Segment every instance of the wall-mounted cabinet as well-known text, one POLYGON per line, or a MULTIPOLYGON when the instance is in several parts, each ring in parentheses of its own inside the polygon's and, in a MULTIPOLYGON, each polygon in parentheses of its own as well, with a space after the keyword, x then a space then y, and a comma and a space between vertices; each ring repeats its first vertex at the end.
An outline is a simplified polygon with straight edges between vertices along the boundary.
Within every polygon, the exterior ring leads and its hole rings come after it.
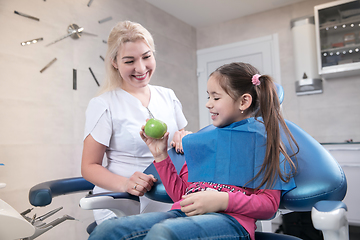
POLYGON ((315 22, 316 30, 317 53, 318 59, 319 74, 325 78, 330 78, 360 74, 360 1, 356 0, 341 0, 319 5, 314 7, 315 22))

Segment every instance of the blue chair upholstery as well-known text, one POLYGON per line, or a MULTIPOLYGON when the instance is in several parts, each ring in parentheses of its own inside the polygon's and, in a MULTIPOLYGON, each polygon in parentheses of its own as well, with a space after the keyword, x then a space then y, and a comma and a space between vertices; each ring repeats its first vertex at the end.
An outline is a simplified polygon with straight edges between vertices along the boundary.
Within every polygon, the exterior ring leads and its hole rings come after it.
MULTIPOLYGON (((167 194, 165 188, 162 183, 161 179, 153 163, 150 166, 145 169, 144 173, 154 175, 154 177, 158 179, 158 181, 154 183, 154 185, 151 190, 144 194, 146 196, 151 199, 156 201, 168 203, 174 203, 171 199, 167 194)), ((168 152, 169 155, 178 173, 178 175, 180 171, 185 162, 185 158, 184 155, 176 153, 175 149, 171 148, 168 152)))
POLYGON ((88 191, 93 189, 94 185, 81 177, 76 178, 69 178, 63 179, 44 182, 36 185, 31 188, 29 192, 29 202, 34 206, 46 206, 52 203, 52 198, 62 195, 79 192, 84 191, 88 191))
POLYGON ((297 187, 284 195, 281 201, 281 208, 288 209, 294 211, 311 211, 312 207, 318 202, 322 200, 328 200, 341 201, 345 197, 347 189, 347 184, 345 175, 339 164, 325 148, 313 138, 299 127, 290 121, 286 121, 286 123, 297 142, 301 151, 297 155, 298 169, 298 173, 295 177, 295 180, 297 187))

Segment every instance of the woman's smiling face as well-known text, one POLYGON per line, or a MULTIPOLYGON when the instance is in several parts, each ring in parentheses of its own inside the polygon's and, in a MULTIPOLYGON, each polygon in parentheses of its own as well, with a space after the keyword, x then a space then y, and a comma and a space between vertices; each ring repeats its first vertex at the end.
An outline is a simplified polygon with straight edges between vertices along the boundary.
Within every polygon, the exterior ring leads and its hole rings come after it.
POLYGON ((212 121, 214 126, 218 127, 222 127, 230 124, 234 122, 241 121, 243 117, 239 108, 240 106, 240 99, 235 101, 228 95, 220 85, 216 77, 212 76, 208 79, 207 85, 208 101, 205 106, 209 109, 212 121))
POLYGON ((156 67, 156 62, 153 53, 147 44, 142 40, 138 40, 134 42, 127 42, 122 45, 119 50, 116 60, 116 65, 113 61, 114 67, 118 68, 121 76, 123 80, 122 87, 124 90, 131 91, 137 88, 141 88, 146 86, 150 81, 151 77, 155 71, 156 67))

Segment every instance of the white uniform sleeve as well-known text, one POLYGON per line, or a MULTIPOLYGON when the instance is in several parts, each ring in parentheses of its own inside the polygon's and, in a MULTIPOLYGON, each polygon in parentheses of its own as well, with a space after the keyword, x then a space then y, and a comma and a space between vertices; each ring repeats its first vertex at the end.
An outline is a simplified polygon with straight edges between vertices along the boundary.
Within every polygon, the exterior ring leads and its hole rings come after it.
POLYGON ((99 98, 94 98, 90 100, 88 107, 86 111, 86 117, 85 128, 84 139, 90 134, 99 143, 109 147, 110 140, 112 135, 112 123, 110 113, 108 108, 105 103, 99 98))

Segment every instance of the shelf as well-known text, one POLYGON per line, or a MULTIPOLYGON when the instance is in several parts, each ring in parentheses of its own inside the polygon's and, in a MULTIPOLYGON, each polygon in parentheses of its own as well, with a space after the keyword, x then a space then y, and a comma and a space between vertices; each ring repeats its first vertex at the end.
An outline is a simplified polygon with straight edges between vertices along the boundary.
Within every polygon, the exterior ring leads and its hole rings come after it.
POLYGON ((322 53, 329 52, 339 52, 345 54, 350 53, 348 54, 360 52, 360 44, 353 44, 348 46, 333 48, 328 48, 321 50, 322 53), (346 51, 346 53, 343 52, 346 51))
POLYGON ((324 145, 355 145, 360 144, 360 142, 322 142, 319 144, 324 145))
POLYGON ((360 73, 360 2, 356 0, 341 0, 319 5, 314 7, 316 32, 317 52, 319 74, 323 77, 329 78, 355 75, 360 73))
POLYGON ((355 18, 354 19, 341 21, 339 22, 326 24, 324 23, 320 25, 319 29, 320 31, 323 30, 327 31, 332 30, 343 29, 347 27, 360 27, 360 16, 355 18), (353 25, 353 26, 350 25, 354 24, 353 25), (344 24, 345 26, 345 27, 343 26, 344 24))

